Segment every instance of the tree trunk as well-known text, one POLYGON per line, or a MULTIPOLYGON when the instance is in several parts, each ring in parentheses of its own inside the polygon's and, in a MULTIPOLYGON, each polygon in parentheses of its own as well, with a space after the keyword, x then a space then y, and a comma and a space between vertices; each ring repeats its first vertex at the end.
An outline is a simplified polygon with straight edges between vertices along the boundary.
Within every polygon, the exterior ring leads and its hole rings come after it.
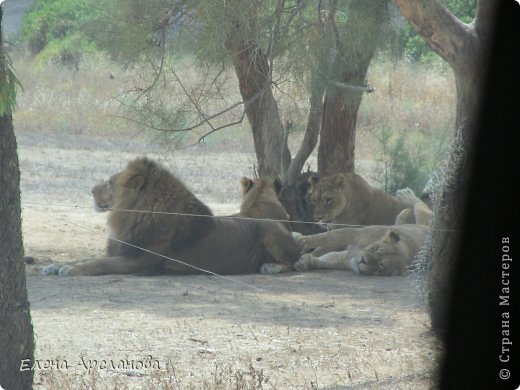
MULTIPOLYGON (((331 3, 330 11, 324 12, 318 9, 318 40, 310 43, 313 60, 309 61, 316 64, 312 68, 310 107, 305 136, 300 148, 291 162, 284 178, 284 187, 280 195, 281 202, 287 210, 293 221, 313 222, 313 206, 307 196, 309 172, 301 173, 304 163, 315 147, 321 130, 320 143, 318 154, 318 172, 323 175, 341 172, 354 172, 354 154, 357 113, 360 105, 369 63, 374 54, 386 13, 386 0, 372 0, 370 1, 355 1, 349 8, 349 17, 344 30, 338 31, 336 20, 336 2, 331 3), (323 19, 323 15, 328 15, 328 20, 323 19)), ((318 225, 297 222, 290 224, 293 230, 306 234, 320 233, 323 229, 318 225)))
POLYGON ((368 67, 380 40, 381 33, 388 14, 386 0, 355 0, 350 4, 348 19, 345 24, 345 30, 337 33, 336 54, 332 69, 333 77, 329 85, 325 98, 318 153, 318 171, 320 175, 328 175, 340 172, 353 173, 355 168, 355 134, 358 110, 362 99, 362 87, 365 83, 368 67))
POLYGON ((245 110, 253 132, 255 150, 258 163, 258 172, 260 176, 275 176, 286 170, 290 162, 290 154, 287 145, 284 141, 284 132, 277 105, 272 93, 268 62, 266 57, 256 43, 251 41, 243 41, 238 47, 234 48, 233 58, 235 70, 238 78, 240 92, 245 103, 245 110))
POLYGON ((317 144, 323 112, 323 106, 324 86, 316 71, 313 71, 311 83, 311 94, 309 100, 310 106, 304 138, 300 147, 295 156, 291 161, 287 171, 282 175, 283 183, 283 187, 279 196, 280 200, 290 217, 290 221, 303 221, 303 223, 299 222, 291 222, 290 226, 293 231, 299 232, 305 235, 320 233, 324 229, 318 224, 313 224, 314 220, 314 207, 307 195, 309 184, 308 179, 311 174, 315 174, 315 172, 308 172, 302 173, 303 166, 317 144))
MULTIPOLYGON (((0 387, 8 389, 31 389, 33 380, 33 370, 20 371, 20 366, 23 359, 33 360, 34 341, 26 287, 21 224, 21 209, 19 184, 20 178, 16 141, 12 124, 12 117, 8 107, 0 118, 0 290, 0 387)), ((0 83, 7 88, 7 72, 5 59, 3 53, 3 43, 1 34, 2 8, 0 5, 0 83)), ((8 106, 4 101, 4 107, 8 106)))
POLYGON ((441 332, 446 329, 449 306, 448 298, 451 292, 453 272, 459 253, 461 223, 464 217, 464 206, 472 159, 472 146, 476 115, 480 98, 479 94, 482 86, 482 75, 485 68, 487 46, 490 39, 494 7, 494 0, 479 0, 476 17, 473 24, 466 24, 460 21, 437 0, 396 0, 403 15, 422 36, 433 50, 449 63, 454 72, 456 81, 457 103, 454 144, 449 163, 445 173, 447 177, 440 190, 434 210, 434 219, 429 247, 427 252, 431 269, 429 280, 429 292, 430 314, 432 327, 441 332))
MULTIPOLYGON (((333 92, 329 89, 325 98, 324 107, 324 112, 318 152, 318 171, 320 175, 325 176, 341 172, 354 173, 355 167, 355 134, 357 118, 357 114, 361 100, 361 93, 357 92, 353 93, 347 93, 334 88, 336 91, 333 92)), ((365 73, 360 77, 364 80, 365 73)), ((354 82, 351 78, 348 82, 354 82)))

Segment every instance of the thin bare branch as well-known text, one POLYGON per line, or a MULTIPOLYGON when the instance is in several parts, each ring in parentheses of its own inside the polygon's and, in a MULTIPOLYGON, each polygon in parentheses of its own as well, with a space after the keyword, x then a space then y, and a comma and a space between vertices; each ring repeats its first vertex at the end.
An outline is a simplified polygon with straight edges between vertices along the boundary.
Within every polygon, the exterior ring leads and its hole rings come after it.
POLYGON ((375 91, 374 87, 368 84, 367 84, 363 86, 352 85, 336 81, 333 81, 328 84, 331 85, 344 89, 349 89, 347 90, 362 92, 371 93, 375 91))
POLYGON ((204 142, 205 138, 214 133, 225 128, 231 127, 242 123, 245 116, 245 111, 243 111, 241 116, 239 120, 232 122, 226 124, 215 128, 212 128, 212 130, 201 136, 199 138, 196 142, 190 146, 193 146, 202 142, 204 142))
POLYGON ((159 23, 155 33, 157 36, 154 43, 159 47, 159 66, 156 66, 154 62, 147 56, 146 58, 154 70, 155 76, 151 83, 145 88, 141 92, 137 97, 136 100, 138 100, 143 96, 154 88, 163 72, 165 60, 166 37, 168 28, 180 21, 186 12, 187 11, 181 12, 176 8, 175 8, 168 11, 164 19, 159 23), (176 17, 172 19, 173 15, 179 13, 176 17))
POLYGON ((303 0, 297 0, 296 4, 292 7, 292 9, 287 18, 285 25, 283 29, 283 33, 286 37, 288 34, 288 32, 291 24, 293 20, 300 10, 303 8, 304 4, 303 0))
POLYGON ((204 119, 203 120, 212 130, 213 133, 215 130, 213 126, 210 121, 202 111, 199 104, 194 100, 192 94, 187 91, 184 85, 178 76, 176 72, 172 69, 172 73, 177 81, 192 104, 199 114, 199 116, 204 119))
POLYGON ((125 119, 137 124, 149 127, 154 130, 164 132, 185 132, 193 130, 201 126, 207 122, 207 120, 211 120, 220 116, 232 110, 241 105, 245 104, 247 102, 240 101, 214 114, 207 116, 202 120, 193 125, 184 128, 176 129, 170 129, 160 128, 148 125, 142 122, 124 116, 118 115, 109 115, 109 117, 113 117, 121 119, 125 119))

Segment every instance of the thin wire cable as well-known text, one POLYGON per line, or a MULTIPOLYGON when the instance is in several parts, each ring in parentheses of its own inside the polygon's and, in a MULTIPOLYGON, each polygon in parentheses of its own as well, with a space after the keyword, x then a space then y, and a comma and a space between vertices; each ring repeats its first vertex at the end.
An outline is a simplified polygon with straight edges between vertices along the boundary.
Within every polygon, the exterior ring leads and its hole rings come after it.
MULTIPOLYGON (((107 208, 106 211, 116 211, 142 213, 159 214, 169 215, 190 216, 195 217, 220 218, 259 221, 269 221, 285 223, 295 223, 319 225, 326 228, 332 226, 360 228, 374 225, 359 225, 340 223, 326 223, 310 221, 286 220, 279 219, 259 218, 246 217, 231 215, 226 216, 220 215, 207 215, 173 212, 161 211, 141 210, 129 209, 107 208)), ((44 203, 36 202, 30 202, 23 201, 21 205, 33 205, 55 207, 75 208, 88 209, 92 209, 92 206, 69 205, 63 204, 44 203)), ((459 230, 449 229, 431 229, 436 231, 451 232, 460 232, 459 230)))
MULTIPOLYGON (((138 246, 110 236, 108 236, 109 239, 132 247, 143 251, 150 254, 158 256, 167 260, 175 262, 194 269, 217 277, 252 289, 265 293, 272 294, 270 291, 241 281, 234 278, 225 276, 193 265, 177 259, 172 258, 145 248, 140 247, 138 246)), ((105 235, 93 229, 74 223, 75 222, 66 221, 66 223, 81 229, 88 231, 97 235, 103 236, 105 235)), ((302 305, 306 305, 306 302, 297 299, 282 295, 281 297, 287 300, 295 302, 302 305)), ((63 222, 65 222, 62 218, 57 217, 63 222)))

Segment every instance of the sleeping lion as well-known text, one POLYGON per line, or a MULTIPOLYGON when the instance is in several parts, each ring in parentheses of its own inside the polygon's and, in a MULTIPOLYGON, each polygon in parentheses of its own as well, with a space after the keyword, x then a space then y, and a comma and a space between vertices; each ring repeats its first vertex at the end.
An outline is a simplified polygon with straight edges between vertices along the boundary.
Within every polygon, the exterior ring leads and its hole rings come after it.
POLYGON ((369 226, 361 228, 344 228, 309 236, 299 236, 297 239, 304 254, 294 266, 297 270, 302 271, 312 269, 347 269, 363 275, 405 275, 413 259, 417 254, 425 239, 429 228, 423 225, 413 224, 411 225, 381 226, 369 226), (312 253, 305 253, 312 249, 312 253))

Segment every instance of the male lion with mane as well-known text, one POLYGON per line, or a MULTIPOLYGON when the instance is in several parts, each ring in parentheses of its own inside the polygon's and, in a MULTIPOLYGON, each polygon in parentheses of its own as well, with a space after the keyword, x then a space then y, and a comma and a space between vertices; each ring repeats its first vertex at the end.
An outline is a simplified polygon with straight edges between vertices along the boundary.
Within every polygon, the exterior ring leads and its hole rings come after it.
POLYGON ((408 267, 424 242, 429 227, 422 225, 412 224, 410 225, 386 226, 369 226, 361 228, 348 228, 336 229, 331 231, 310 236, 302 236, 298 238, 303 253, 314 249, 313 253, 305 253, 294 266, 297 270, 302 271, 312 269, 347 269, 363 275, 406 275, 408 267))
POLYGON ((225 217, 214 217, 210 209, 202 202, 178 179, 160 165, 147 158, 139 158, 129 162, 125 170, 112 176, 109 180, 92 188, 96 209, 109 212, 108 223, 110 234, 105 257, 87 259, 67 264, 52 264, 41 270, 45 274, 74 275, 136 274, 185 274, 202 273, 206 270, 219 274, 270 273, 290 271, 299 256, 299 248, 291 233, 277 222, 236 219, 225 217))
MULTIPOLYGON (((399 199, 372 187, 360 176, 356 174, 339 173, 334 175, 321 178, 314 176, 309 178, 310 185, 309 192, 310 199, 314 205, 314 217, 316 221, 324 223, 358 225, 389 225, 394 223, 398 214, 407 207, 399 199)), ((331 226, 336 229, 342 226, 331 226)))

